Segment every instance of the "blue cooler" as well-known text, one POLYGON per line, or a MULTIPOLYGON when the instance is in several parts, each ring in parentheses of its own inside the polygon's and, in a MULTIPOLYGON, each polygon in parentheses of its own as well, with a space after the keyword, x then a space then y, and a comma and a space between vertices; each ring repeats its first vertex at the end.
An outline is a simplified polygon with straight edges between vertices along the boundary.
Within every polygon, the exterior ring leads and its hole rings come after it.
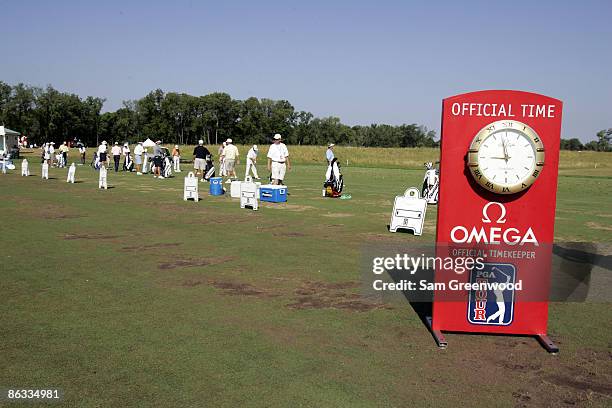
POLYGON ((210 195, 218 196, 219 195, 223 195, 223 190, 222 177, 214 177, 210 178, 210 189, 209 191, 210 195))
POLYGON ((267 185, 261 185, 259 191, 260 189, 260 200, 268 202, 287 202, 287 187, 282 185, 273 185, 269 184, 267 185))

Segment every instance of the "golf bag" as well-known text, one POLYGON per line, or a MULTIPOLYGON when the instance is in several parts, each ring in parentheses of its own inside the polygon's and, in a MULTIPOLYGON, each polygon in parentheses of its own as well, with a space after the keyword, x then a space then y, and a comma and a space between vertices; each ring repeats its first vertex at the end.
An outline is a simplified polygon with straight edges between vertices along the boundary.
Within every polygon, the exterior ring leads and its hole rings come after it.
POLYGON ((130 153, 129 153, 125 155, 123 170, 129 172, 133 171, 134 164, 130 153))
POLYGON ((215 169, 212 155, 207 155, 206 158, 206 166, 204 172, 204 176, 203 178, 208 181, 210 178, 215 177, 215 169))
POLYGON ((99 156, 97 152, 94 152, 93 157, 91 164, 91 167, 95 169, 95 170, 99 170, 100 169, 100 165, 99 156))
POLYGON ((58 168, 62 168, 65 167, 66 164, 63 156, 62 153, 60 153, 55 156, 55 157, 57 165, 58 168))
POLYGON ((163 163, 161 172, 164 177, 165 178, 169 178, 172 174, 172 163, 169 156, 165 156, 163 159, 162 163, 163 163))
POLYGON ((334 158, 330 163, 327 170, 326 175, 326 180, 323 185, 324 197, 332 197, 336 198, 341 196, 343 188, 343 176, 340 171, 340 167, 337 158, 334 158))
POLYGON ((424 177, 422 189, 422 197, 426 199, 428 204, 437 204, 438 200, 439 190, 439 169, 433 167, 433 163, 429 162, 425 163, 426 171, 424 177))

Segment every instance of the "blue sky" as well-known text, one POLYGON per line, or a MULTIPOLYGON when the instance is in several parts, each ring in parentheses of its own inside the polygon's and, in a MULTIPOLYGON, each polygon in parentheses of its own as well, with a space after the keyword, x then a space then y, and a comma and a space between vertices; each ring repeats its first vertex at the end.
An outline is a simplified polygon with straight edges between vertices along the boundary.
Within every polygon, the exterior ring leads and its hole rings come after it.
POLYGON ((307 110, 318 116, 338 116, 348 125, 378 123, 420 123, 439 132, 441 101, 444 97, 481 89, 517 89, 545 94, 565 101, 562 137, 590 140, 599 129, 612 127, 612 1, 379 1, 375 2, 347 1, 182 1, 162 2, 148 1, 44 2, 0 0, 3 22, 0 26, 0 52, 5 61, 0 67, 0 80, 13 84, 20 82, 40 86, 51 84, 59 90, 107 98, 104 110, 116 110, 123 100, 140 98, 154 88, 200 95, 223 90, 238 99, 256 97, 289 100, 297 110, 307 110))

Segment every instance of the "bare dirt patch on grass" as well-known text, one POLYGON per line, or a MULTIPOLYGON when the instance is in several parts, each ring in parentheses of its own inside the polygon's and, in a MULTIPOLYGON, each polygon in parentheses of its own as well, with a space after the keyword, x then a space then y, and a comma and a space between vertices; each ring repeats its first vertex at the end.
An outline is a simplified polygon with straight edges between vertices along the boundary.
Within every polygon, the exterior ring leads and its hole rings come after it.
MULTIPOLYGON (((453 336, 450 340, 454 345, 450 352, 448 363, 470 383, 476 382, 480 379, 486 377, 490 383, 501 383, 515 377, 519 383, 512 394, 516 407, 563 406, 605 406, 612 397, 612 374, 610 367, 612 360, 612 353, 608 351, 581 349, 573 354, 565 354, 561 356, 550 356, 533 338, 508 336, 500 336, 491 341, 479 341, 478 347, 474 347, 472 336, 461 335, 453 336)), ((563 345, 557 341, 561 348, 563 353, 563 345)))
POLYGON ((280 209, 284 209, 289 211, 300 212, 315 209, 315 207, 307 205, 301 205, 281 203, 272 203, 266 202, 259 204, 264 207, 269 208, 280 209))
POLYGON ((336 218, 342 218, 351 217, 355 215, 356 214, 348 213, 329 213, 325 214, 323 214, 321 215, 325 217, 336 218))
POLYGON ((278 297, 280 295, 269 290, 257 287, 251 284, 232 281, 227 281, 208 279, 189 279, 182 282, 181 286, 190 288, 202 285, 208 285, 220 290, 223 295, 236 296, 250 296, 262 298, 278 297))
POLYGON ((294 290, 294 302, 286 306, 293 309, 315 309, 332 308, 346 310, 354 312, 364 312, 376 309, 390 309, 391 307, 381 303, 374 302, 356 293, 349 292, 348 289, 353 289, 360 286, 359 282, 349 282, 331 283, 311 281, 307 281, 294 290))
POLYGON ((64 240, 102 240, 115 239, 121 237, 118 235, 113 235, 93 234, 65 234, 63 237, 64 240))
POLYGON ((137 252, 149 250, 154 250, 162 248, 176 247, 182 245, 181 243, 157 243, 159 244, 154 244, 134 246, 125 246, 120 248, 121 251, 128 252, 137 252))
POLYGON ((587 222, 586 225, 588 228, 593 229, 607 231, 612 231, 612 226, 604 225, 594 222, 587 222))
POLYGON ((158 264, 158 269, 163 270, 170 270, 178 268, 198 267, 202 267, 211 265, 215 265, 223 263, 230 261, 234 259, 234 257, 222 257, 220 258, 211 258, 189 259, 178 259, 171 262, 163 262, 158 264))

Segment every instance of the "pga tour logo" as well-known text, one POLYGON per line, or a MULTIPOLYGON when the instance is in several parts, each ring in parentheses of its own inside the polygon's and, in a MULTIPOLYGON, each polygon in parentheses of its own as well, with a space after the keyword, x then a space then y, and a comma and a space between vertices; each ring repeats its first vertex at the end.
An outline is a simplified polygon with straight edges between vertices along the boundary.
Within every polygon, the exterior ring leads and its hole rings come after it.
POLYGON ((472 269, 470 276, 470 284, 477 284, 482 289, 470 290, 469 295, 467 316, 469 323, 480 325, 507 326, 513 322, 514 314, 514 288, 516 281, 516 270, 515 266, 511 264, 493 263, 485 263, 482 269, 472 269))

